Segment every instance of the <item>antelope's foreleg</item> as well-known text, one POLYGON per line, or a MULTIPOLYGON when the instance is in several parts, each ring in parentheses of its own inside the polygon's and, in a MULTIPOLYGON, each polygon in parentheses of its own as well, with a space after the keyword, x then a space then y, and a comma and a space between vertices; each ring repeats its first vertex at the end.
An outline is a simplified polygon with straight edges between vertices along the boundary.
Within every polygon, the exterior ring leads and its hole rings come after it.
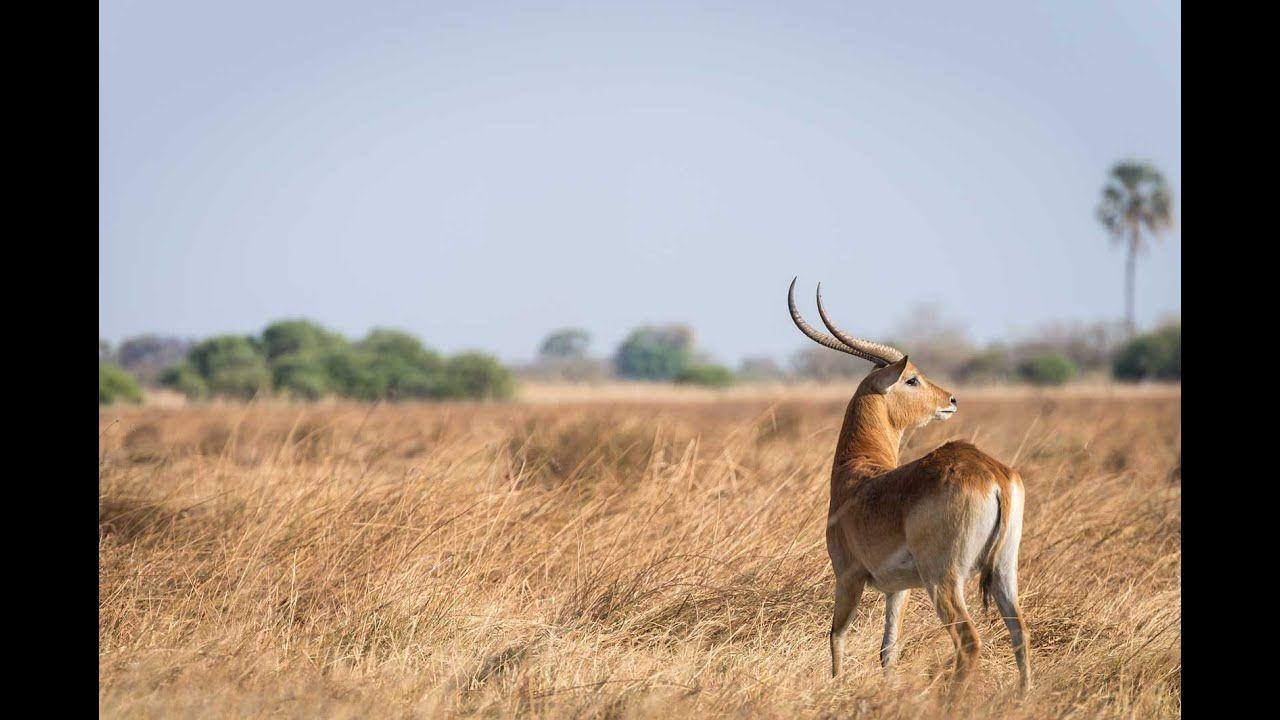
POLYGON ((850 623, 861 597, 866 581, 865 575, 860 572, 850 572, 837 577, 835 593, 835 604, 830 635, 830 645, 832 664, 832 677, 838 676, 841 670, 845 644, 845 639, 850 623))

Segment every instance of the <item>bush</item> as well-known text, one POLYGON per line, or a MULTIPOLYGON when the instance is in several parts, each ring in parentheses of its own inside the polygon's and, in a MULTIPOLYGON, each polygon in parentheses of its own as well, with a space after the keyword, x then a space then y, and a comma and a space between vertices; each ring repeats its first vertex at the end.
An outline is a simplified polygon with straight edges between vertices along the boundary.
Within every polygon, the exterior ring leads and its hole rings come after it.
POLYGON ((1014 375, 1014 368, 1008 351, 1000 346, 994 345, 975 354, 963 362, 956 371, 956 380, 967 383, 988 383, 1006 380, 1014 375))
POLYGON ((693 335, 686 327, 676 325, 661 328, 643 327, 632 332, 619 348, 615 357, 615 363, 618 375, 625 378, 649 380, 669 380, 675 378, 692 360, 693 335))
POLYGON ((498 400, 510 398, 514 394, 515 384, 514 379, 510 372, 493 357, 482 353, 473 352, 460 354, 449 359, 445 364, 442 383, 438 386, 436 397, 474 400, 493 399, 498 400))
POLYGON ((444 363, 439 355, 423 346, 417 338, 401 331, 382 329, 376 329, 358 344, 358 349, 364 356, 373 394, 379 398, 431 398, 440 396, 444 363))
POLYGON ((1036 385, 1060 385, 1064 383, 1076 374, 1077 369, 1074 363, 1062 353, 1050 352, 1033 356, 1021 362, 1018 367, 1018 375, 1025 380, 1036 385))
POLYGON ((438 353, 428 349, 415 337, 402 331, 386 329, 375 329, 357 344, 360 349, 377 356, 398 358, 408 363, 419 366, 423 369, 432 371, 440 369, 442 361, 438 353))
POLYGON ((721 388, 731 386, 735 380, 734 374, 727 368, 720 365, 704 364, 686 366, 676 375, 675 382, 679 384, 689 384, 721 388))
POLYGON ((324 369, 328 386, 336 394, 346 397, 363 400, 375 400, 384 397, 385 385, 381 382, 373 367, 372 356, 368 353, 349 348, 326 353, 319 359, 324 369))
POLYGON ((269 363, 279 358, 291 355, 317 355, 321 353, 345 347, 348 343, 342 336, 327 330, 315 323, 301 319, 278 321, 266 327, 262 334, 262 351, 269 363))
POLYGON ((255 340, 244 336, 224 335, 206 340, 196 345, 189 354, 189 362, 203 377, 211 393, 249 399, 260 391, 269 388, 271 379, 266 362, 255 340))
POLYGON ((186 363, 169 367, 161 376, 161 383, 197 400, 212 394, 248 398, 265 388, 301 400, 316 400, 330 394, 366 401, 405 399, 498 399, 512 396, 515 379, 495 358, 477 353, 462 354, 447 361, 406 332, 376 328, 358 343, 350 344, 342 337, 306 320, 286 320, 268 325, 260 341, 251 337, 225 335, 204 340, 191 349, 186 363))
POLYGON ((328 374, 324 363, 321 358, 308 353, 288 355, 278 358, 271 369, 273 387, 275 391, 297 399, 314 400, 320 399, 329 392, 330 386, 328 374))
POLYGON ((110 363, 99 361, 99 405, 122 401, 136 404, 142 401, 142 392, 135 378, 117 366, 110 363))
POLYGON ((1148 379, 1167 380, 1181 380, 1181 345, 1180 324, 1169 325, 1147 334, 1136 336, 1118 349, 1113 359, 1112 371, 1115 378, 1124 381, 1136 381, 1148 379))
POLYGON ((575 359, 584 358, 590 341, 590 335, 584 330, 572 328, 555 331, 547 336, 540 347, 539 352, 540 357, 544 359, 575 359))
POLYGON ((184 364, 171 366, 161 373, 159 377, 159 382, 162 386, 170 388, 182 393, 190 400, 197 400, 205 398, 208 393, 208 386, 204 379, 197 370, 190 365, 184 364))

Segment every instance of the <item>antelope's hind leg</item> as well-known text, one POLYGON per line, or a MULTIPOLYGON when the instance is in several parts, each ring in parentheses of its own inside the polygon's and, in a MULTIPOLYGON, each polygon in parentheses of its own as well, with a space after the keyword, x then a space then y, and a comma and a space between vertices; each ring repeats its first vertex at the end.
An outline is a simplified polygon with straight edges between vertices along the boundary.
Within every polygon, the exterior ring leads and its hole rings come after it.
POLYGON ((1020 692, 1024 694, 1029 690, 1031 681, 1029 662, 1029 645, 1027 641, 1027 630, 1017 598, 1016 570, 1006 574, 997 570, 993 576, 991 591, 993 597, 1009 632, 1019 674, 1019 682, 1020 692))
POLYGON ((981 649, 981 640, 966 607, 963 590, 963 583, 952 576, 938 583, 930 586, 929 591, 940 619, 952 639, 956 653, 953 692, 961 690, 964 686, 973 667, 976 663, 981 649))
POLYGON ((1019 675, 1020 691, 1024 694, 1029 690, 1031 682, 1029 638, 1018 598, 1018 587, 1017 568, 1022 526, 1022 508, 1023 500, 1021 487, 1017 485, 1012 494, 1008 533, 1004 544, 995 560, 992 572, 990 592, 1009 631, 1019 675))
POLYGON ((880 653, 880 660, 886 677, 892 676, 892 667, 896 662, 899 656, 901 647, 898 641, 902 615, 910 590, 901 590, 885 594, 885 624, 880 653))

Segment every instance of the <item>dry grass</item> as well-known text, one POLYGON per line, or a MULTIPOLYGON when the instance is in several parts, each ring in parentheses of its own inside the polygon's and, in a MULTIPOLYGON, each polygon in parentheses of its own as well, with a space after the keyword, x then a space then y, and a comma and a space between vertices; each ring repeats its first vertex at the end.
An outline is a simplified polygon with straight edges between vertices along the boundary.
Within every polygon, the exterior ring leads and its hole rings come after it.
POLYGON ((843 400, 726 398, 713 402, 396 406, 247 407, 107 409, 100 413, 100 712, 106 717, 407 717, 532 715, 590 717, 1172 717, 1180 715, 1180 475, 1180 396, 1173 391, 1125 397, 1014 395, 971 398, 954 421, 929 426, 907 439, 907 460, 952 437, 965 437, 1021 470, 1028 488, 1021 585, 1032 645, 1036 688, 1020 703, 1007 635, 993 612, 981 613, 971 582, 969 600, 985 644, 972 691, 949 710, 941 702, 952 656, 949 638, 919 591, 908 606, 898 684, 881 679, 877 657, 883 601, 869 590, 850 631, 846 675, 830 680, 826 640, 833 580, 823 541, 828 472, 843 400))

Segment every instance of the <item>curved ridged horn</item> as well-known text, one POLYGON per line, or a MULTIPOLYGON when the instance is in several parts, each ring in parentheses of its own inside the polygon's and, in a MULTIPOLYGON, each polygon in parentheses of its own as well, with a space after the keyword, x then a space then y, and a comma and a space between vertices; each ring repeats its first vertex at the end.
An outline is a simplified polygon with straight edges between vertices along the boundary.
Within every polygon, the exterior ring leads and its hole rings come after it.
POLYGON ((788 292, 788 304, 791 316, 795 324, 803 334, 825 347, 859 357, 878 365, 886 364, 882 359, 875 355, 845 344, 836 338, 816 330, 810 326, 801 316, 794 299, 794 290, 798 277, 793 279, 788 292))
POLYGON ((890 346, 870 341, 852 336, 837 327, 827 314, 822 303, 821 288, 820 282, 817 287, 817 303, 820 316, 824 324, 838 340, 853 349, 872 357, 878 365, 887 365, 899 361, 904 357, 904 353, 890 346))

